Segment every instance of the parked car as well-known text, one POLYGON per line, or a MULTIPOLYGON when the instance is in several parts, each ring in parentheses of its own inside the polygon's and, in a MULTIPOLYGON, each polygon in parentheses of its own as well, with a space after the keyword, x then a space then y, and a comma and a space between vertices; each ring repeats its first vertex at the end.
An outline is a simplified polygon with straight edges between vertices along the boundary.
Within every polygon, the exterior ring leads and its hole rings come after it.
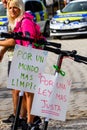
POLYGON ((87 0, 74 0, 72 1, 68 4, 61 10, 58 10, 56 15, 50 20, 50 36, 58 36, 56 37, 61 38, 61 36, 69 36, 76 35, 87 34, 87 0))
MULTIPOLYGON (((39 0, 23 0, 23 1, 25 5, 25 11, 29 12, 28 11, 34 16, 34 21, 35 21, 40 25, 41 31, 45 36, 49 36, 50 33, 49 28, 49 19, 47 10, 43 2, 39 0)), ((2 31, 6 32, 7 31, 7 27, 6 24, 8 20, 6 15, 6 11, 3 6, 2 2, 0 2, 0 32, 4 32, 2 31)))

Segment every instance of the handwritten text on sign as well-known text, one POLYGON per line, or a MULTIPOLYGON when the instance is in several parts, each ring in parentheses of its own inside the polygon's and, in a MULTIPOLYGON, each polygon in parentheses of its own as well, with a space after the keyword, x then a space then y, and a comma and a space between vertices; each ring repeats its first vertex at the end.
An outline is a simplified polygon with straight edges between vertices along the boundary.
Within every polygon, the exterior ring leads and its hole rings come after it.
POLYGON ((67 108, 68 99, 70 90, 71 82, 71 80, 67 79, 67 78, 57 74, 57 75, 54 76, 46 74, 39 74, 40 85, 39 85, 37 90, 34 96, 34 100, 33 102, 32 109, 31 113, 35 115, 46 117, 53 119, 60 120, 64 121, 65 119, 67 108), (37 109, 35 109, 36 107, 37 105, 37 109))
POLYGON ((43 72, 45 67, 47 55, 47 51, 40 50, 32 48, 31 46, 27 47, 19 46, 21 45, 16 45, 14 53, 14 56, 12 62, 10 73, 8 81, 8 88, 17 89, 17 90, 21 90, 29 92, 33 92, 34 93, 38 84, 38 73, 39 73, 43 72))

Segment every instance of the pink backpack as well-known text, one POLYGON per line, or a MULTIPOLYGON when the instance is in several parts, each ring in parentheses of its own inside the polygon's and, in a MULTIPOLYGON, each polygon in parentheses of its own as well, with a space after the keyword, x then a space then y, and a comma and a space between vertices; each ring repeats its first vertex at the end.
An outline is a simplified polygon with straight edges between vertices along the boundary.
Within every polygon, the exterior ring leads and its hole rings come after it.
MULTIPOLYGON (((45 38, 40 31, 40 26, 36 23, 33 21, 32 21, 33 25, 35 32, 34 30, 35 34, 34 32, 34 38, 33 36, 34 40, 34 43, 32 43, 32 47, 35 48, 40 48, 41 49, 43 47, 38 45, 42 44, 40 43, 46 40, 45 38)), ((30 17, 26 17, 22 18, 22 20, 20 22, 19 27, 21 30, 21 25, 23 20, 26 19, 32 20, 29 18, 30 17)), ((23 42, 22 40, 19 44, 26 46, 26 43, 28 42, 23 42), (24 44, 23 45, 23 43, 24 43, 24 44)), ((33 38, 31 36, 30 34, 30 38, 33 38)), ((28 33, 29 33, 29 32, 28 31, 28 33)))

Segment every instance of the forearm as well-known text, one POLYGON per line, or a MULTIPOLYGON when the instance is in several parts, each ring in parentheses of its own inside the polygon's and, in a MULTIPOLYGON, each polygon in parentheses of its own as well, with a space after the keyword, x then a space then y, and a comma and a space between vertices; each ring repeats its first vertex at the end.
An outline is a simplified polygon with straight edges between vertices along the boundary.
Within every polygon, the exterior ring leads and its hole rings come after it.
POLYGON ((3 46, 7 48, 7 47, 11 47, 15 45, 15 40, 13 39, 5 39, 7 40, 0 41, 0 46, 3 46))

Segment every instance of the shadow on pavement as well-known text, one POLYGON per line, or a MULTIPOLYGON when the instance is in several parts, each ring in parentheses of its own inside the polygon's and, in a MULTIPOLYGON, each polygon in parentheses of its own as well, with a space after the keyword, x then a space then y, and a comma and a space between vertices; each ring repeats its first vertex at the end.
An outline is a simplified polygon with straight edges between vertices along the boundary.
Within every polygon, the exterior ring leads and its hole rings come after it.
POLYGON ((9 89, 5 87, 4 88, 0 88, 0 98, 11 98, 12 96, 12 94, 10 94, 10 89, 9 89))

